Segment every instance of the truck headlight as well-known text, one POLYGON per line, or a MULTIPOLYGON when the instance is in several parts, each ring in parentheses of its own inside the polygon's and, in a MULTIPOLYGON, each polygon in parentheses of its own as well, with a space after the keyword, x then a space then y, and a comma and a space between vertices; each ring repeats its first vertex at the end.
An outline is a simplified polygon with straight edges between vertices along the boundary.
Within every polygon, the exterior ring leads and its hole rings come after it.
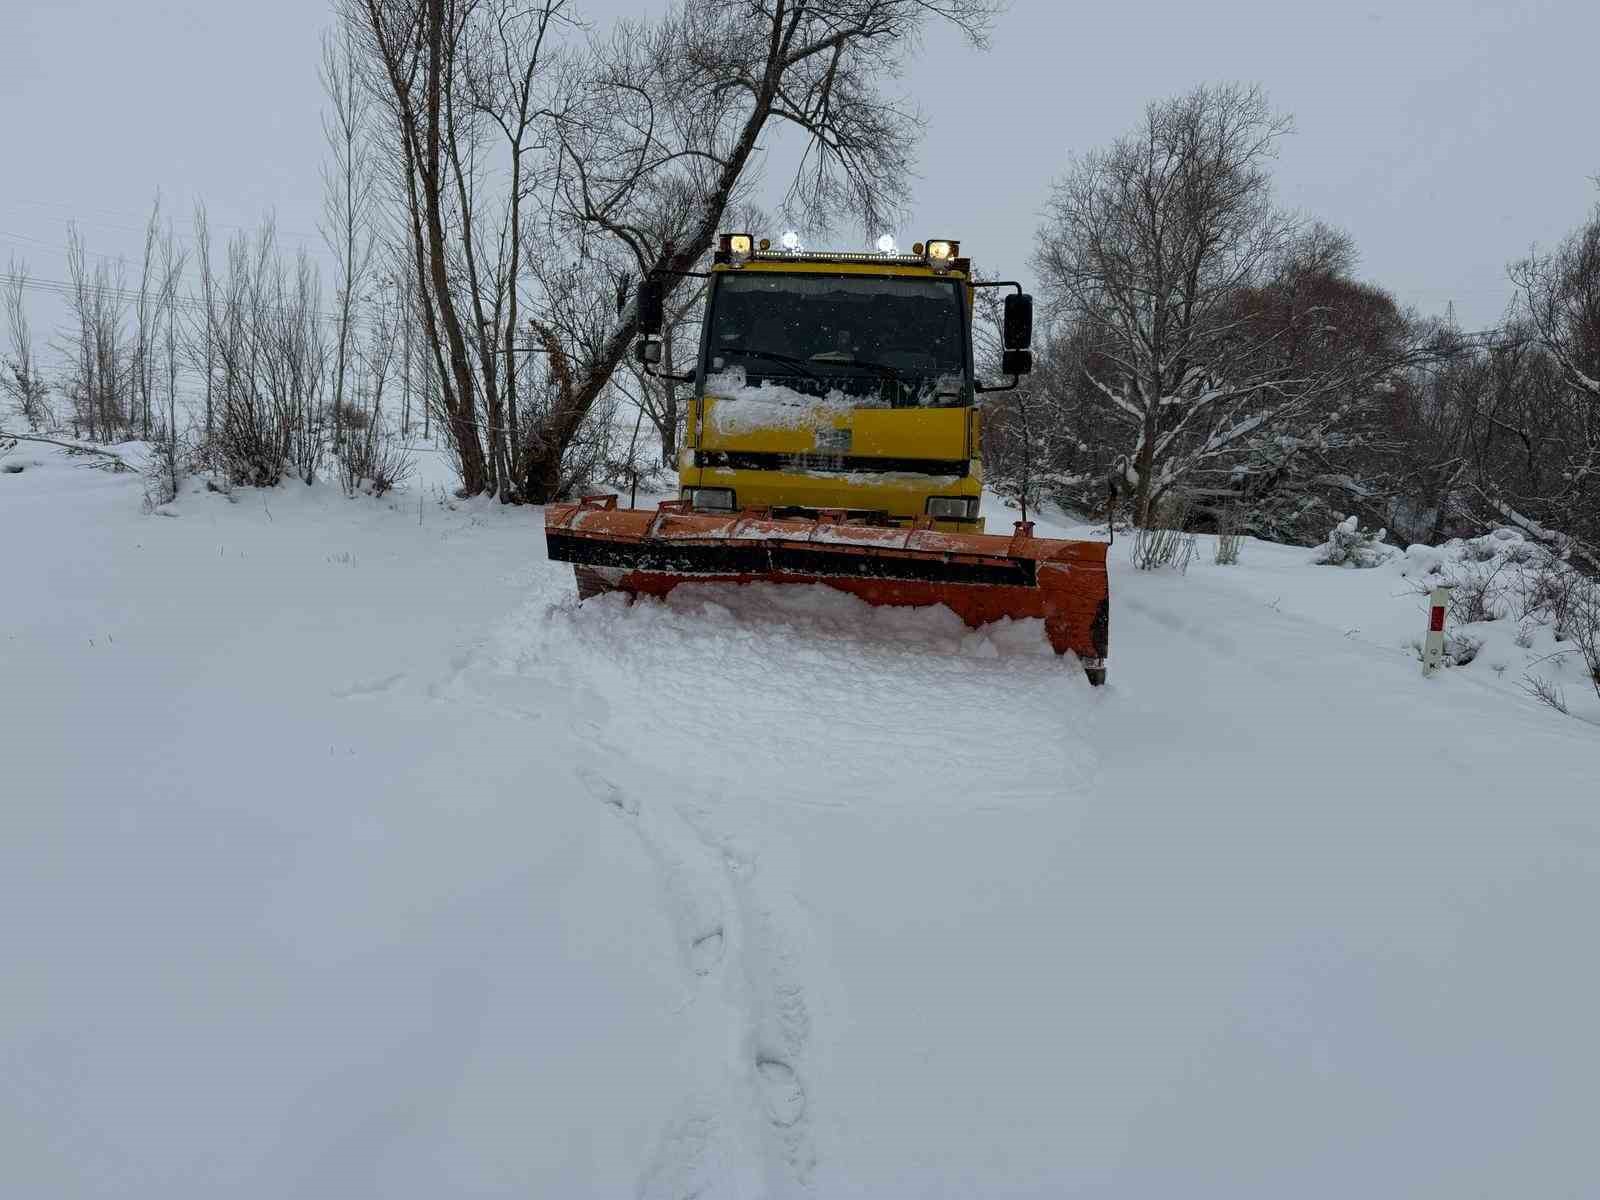
POLYGON ((734 233, 732 234, 722 234, 720 238, 720 249, 734 262, 743 262, 751 257, 754 247, 754 240, 751 234, 745 233, 734 233))
POLYGON ((720 511, 732 511, 735 506, 735 495, 733 489, 725 488, 685 488, 682 492, 682 498, 688 501, 693 509, 706 509, 720 511))
POLYGON ((935 270, 941 272, 949 269, 959 252, 959 242, 954 240, 932 239, 926 243, 926 256, 929 263, 935 270))
POLYGON ((975 497, 930 497, 926 502, 925 510, 928 515, 937 518, 951 520, 975 519, 978 515, 979 499, 975 497))

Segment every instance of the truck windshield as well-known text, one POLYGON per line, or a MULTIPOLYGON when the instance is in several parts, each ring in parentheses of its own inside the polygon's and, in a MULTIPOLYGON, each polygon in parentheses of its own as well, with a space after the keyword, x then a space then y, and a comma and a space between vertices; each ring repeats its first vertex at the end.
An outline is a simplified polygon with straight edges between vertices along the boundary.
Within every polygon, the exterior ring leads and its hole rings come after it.
POLYGON ((839 395, 864 408, 968 404, 964 324, 958 281, 910 277, 752 272, 719 274, 711 305, 705 377, 707 390, 716 395, 735 390, 741 397, 783 399, 787 390, 806 396, 839 395))

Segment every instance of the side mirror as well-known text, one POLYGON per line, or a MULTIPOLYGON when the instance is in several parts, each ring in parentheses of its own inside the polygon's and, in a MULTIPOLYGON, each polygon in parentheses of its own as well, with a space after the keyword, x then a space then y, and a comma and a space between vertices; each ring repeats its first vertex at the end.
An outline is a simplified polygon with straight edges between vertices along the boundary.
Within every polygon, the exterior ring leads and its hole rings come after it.
POLYGON ((642 279, 638 285, 637 296, 639 328, 644 335, 659 334, 664 320, 664 288, 661 279, 653 276, 642 279))
POLYGON ((647 365, 659 364, 662 359, 662 343, 658 340, 651 340, 641 339, 635 345, 635 355, 638 361, 647 365))
POLYGON ((1033 357, 1031 351, 1027 349, 1008 349, 1003 352, 1001 369, 1004 374, 1015 376, 1025 375, 1031 373, 1033 365, 1033 357))
MULTIPOLYGON (((1003 326, 1003 340, 1006 351, 1027 351, 1031 345, 1033 318, 1033 297, 1028 294, 1010 294, 1004 297, 1003 326)), ((1023 373, 1012 372, 1007 368, 1008 373, 1023 373)))

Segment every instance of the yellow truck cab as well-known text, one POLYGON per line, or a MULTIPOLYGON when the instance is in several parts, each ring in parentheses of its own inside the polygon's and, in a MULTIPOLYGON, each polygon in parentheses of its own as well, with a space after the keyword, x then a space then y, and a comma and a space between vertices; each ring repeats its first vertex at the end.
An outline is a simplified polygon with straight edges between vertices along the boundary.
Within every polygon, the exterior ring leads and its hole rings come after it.
MULTIPOLYGON (((664 598, 684 583, 823 585, 875 606, 945 606, 973 629, 1001 620, 1037 619, 1055 653, 1076 655, 1092 685, 1105 682, 1110 615, 1105 542, 1037 537, 1032 522, 1016 521, 1011 532, 984 532, 978 511, 982 482, 976 393, 1013 388, 1031 366, 1032 301, 1015 282, 976 281, 953 240, 918 243, 907 256, 880 242, 881 254, 803 254, 791 242, 780 252, 746 234, 723 235, 710 272, 673 271, 705 277, 709 287, 696 374, 664 377, 696 383, 680 472, 682 496, 647 509, 619 506, 616 495, 590 495, 545 507, 546 557, 573 565, 579 599, 611 592, 664 598), (986 388, 975 380, 971 331, 974 291, 984 287, 1014 287, 1004 302, 1000 370, 1011 382, 986 388)), ((663 360, 664 268, 640 280, 636 302, 637 356, 647 370, 663 360)))
MULTIPOLYGON (((724 234, 709 275, 697 372, 679 466, 681 498, 693 511, 767 510, 775 517, 816 517, 831 513, 851 522, 902 525, 918 522, 953 532, 981 532, 982 463, 971 332, 974 284, 955 241, 918 242, 909 253, 811 253, 771 247, 744 234, 724 234)), ((1027 353, 1007 355, 1007 370, 1026 370, 1032 359, 1027 353)), ((1017 339, 1009 301, 1028 298, 1008 297, 1008 346, 1017 339)))

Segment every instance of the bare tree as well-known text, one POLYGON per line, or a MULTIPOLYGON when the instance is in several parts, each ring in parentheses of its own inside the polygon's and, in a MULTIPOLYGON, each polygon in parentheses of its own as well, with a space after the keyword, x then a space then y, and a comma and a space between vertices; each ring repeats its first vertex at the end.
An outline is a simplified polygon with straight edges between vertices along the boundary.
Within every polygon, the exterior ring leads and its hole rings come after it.
POLYGON ((403 438, 409 438, 411 431, 411 420, 413 385, 412 369, 416 357, 415 316, 416 290, 414 269, 403 248, 399 248, 392 257, 397 266, 393 279, 398 291, 397 314, 401 379, 401 417, 400 430, 403 438))
MULTIPOLYGON (((177 384, 182 336, 177 325, 177 285, 187 255, 177 247, 174 233, 170 226, 158 240, 161 313, 162 320, 160 355, 164 362, 166 410, 156 441, 152 485, 146 496, 153 506, 169 502, 177 497, 184 454, 177 407, 177 384)), ((146 352, 152 361, 156 356, 152 349, 146 352)))
MULTIPOLYGON (((352 497, 365 483, 374 495, 382 495, 404 480, 411 472, 412 462, 406 449, 396 443, 385 415, 384 402, 395 368, 398 322, 396 310, 387 289, 367 323, 367 336, 359 352, 361 375, 360 420, 339 440, 334 454, 345 493, 352 497)), ((398 299, 401 307, 409 300, 403 293, 398 299)))
POLYGON ((1273 112, 1263 92, 1254 86, 1203 86, 1174 99, 1149 105, 1139 129, 1109 147, 1081 157, 1054 189, 1038 239, 1036 263, 1057 316, 1092 329, 1099 354, 1082 369, 1113 420, 1131 436, 1118 472, 1135 497, 1135 519, 1144 524, 1154 503, 1194 465, 1178 455, 1185 446, 1199 445, 1201 454, 1218 452, 1261 425, 1260 415, 1248 409, 1273 382, 1240 371, 1240 326, 1234 302, 1241 289, 1254 285, 1294 233, 1295 223, 1273 206, 1268 163, 1292 122, 1273 112), (1182 435, 1204 431, 1197 440, 1182 435))
MULTIPOLYGON (((537 282, 538 300, 529 319, 533 337, 531 361, 524 369, 523 427, 529 432, 522 461, 525 465, 538 456, 544 446, 541 433, 563 414, 575 411, 574 393, 581 380, 582 365, 602 351, 616 317, 616 290, 595 260, 576 257, 564 261, 551 255, 530 263, 530 274, 537 282)), ((555 461, 560 471, 553 485, 557 496, 590 484, 614 457, 611 441, 619 391, 614 382, 610 381, 565 436, 562 452, 555 461)))
POLYGON ((1519 290, 1520 305, 1535 338, 1563 369, 1569 386, 1592 401, 1600 402, 1600 204, 1584 226, 1567 238, 1555 252, 1543 255, 1535 253, 1512 265, 1510 275, 1519 290))
POLYGON ((472 190, 462 171, 473 161, 462 145, 471 134, 471 108, 464 98, 465 65, 460 51, 476 6, 455 0, 344 0, 345 27, 359 37, 373 93, 381 97, 387 111, 392 176, 404 210, 419 291, 418 307, 437 370, 439 400, 466 493, 475 495, 492 489, 491 460, 483 445, 477 403, 481 385, 474 373, 469 339, 480 336, 467 314, 467 305, 480 302, 473 280, 464 291, 458 275, 464 270, 475 277, 478 263, 473 248, 472 190))
POLYGON ((92 272, 87 265, 88 253, 75 223, 69 224, 67 253, 69 281, 68 302, 74 323, 62 336, 69 364, 68 393, 73 403, 74 427, 87 428, 89 438, 110 441, 128 430, 130 380, 125 323, 127 306, 124 263, 100 258, 92 272))
POLYGON ((1585 223, 1550 253, 1534 253, 1510 265, 1509 273, 1519 293, 1504 328, 1469 337, 1450 330, 1448 363, 1425 383, 1410 419, 1424 432, 1412 457, 1424 459, 1430 453, 1448 465, 1448 503, 1465 517, 1512 525, 1590 574, 1600 574, 1600 210, 1597 206, 1585 223))
POLYGON ((325 451, 326 389, 332 372, 328 325, 321 307, 321 283, 315 266, 303 250, 289 264, 279 253, 274 225, 269 217, 253 236, 240 232, 228 245, 226 274, 214 285, 215 305, 205 324, 210 331, 221 415, 214 436, 217 458, 232 483, 272 487, 290 472, 310 483, 325 451))
POLYGON ((353 346, 352 318, 363 301, 376 241, 372 225, 378 200, 377 181, 371 155, 369 97, 360 77, 357 43, 352 31, 347 25, 338 32, 324 33, 319 74, 328 106, 323 113, 323 128, 329 156, 323 167, 324 201, 321 231, 338 267, 332 388, 335 438, 341 436, 348 370, 353 346))
MULTIPOLYGON (((582 244, 599 243, 599 255, 631 269, 638 277, 660 275, 670 293, 711 247, 725 214, 745 195, 763 151, 784 131, 800 139, 800 165, 790 184, 787 208, 816 227, 845 215, 877 228, 903 208, 919 126, 915 113, 883 89, 905 63, 929 17, 947 20, 980 45, 999 6, 991 0, 760 0, 736 5, 707 0, 682 0, 655 24, 623 22, 611 38, 592 46, 573 100, 556 118, 561 163, 555 191, 558 222, 582 244)), ((623 306, 598 353, 578 363, 569 398, 533 436, 525 488, 530 500, 558 496, 562 449, 629 350, 637 332, 637 312, 632 304, 623 306)))
POLYGON ((1273 111, 1260 88, 1232 84, 1203 87, 1148 107, 1139 128, 1110 147, 1081 157, 1055 186, 1035 256, 1054 320, 1039 378, 1061 410, 1074 413, 1073 439, 1110 470, 1083 472, 1076 481, 1084 492, 1109 485, 1132 498, 1134 518, 1142 527, 1175 488, 1202 502, 1195 514, 1208 521, 1249 495, 1252 521, 1281 500, 1274 521, 1307 516, 1300 489, 1312 479, 1339 476, 1332 460, 1364 445, 1397 375, 1421 353, 1411 322, 1384 291, 1353 280, 1354 250, 1347 236, 1320 224, 1305 224, 1274 206, 1269 167, 1291 121, 1273 111))
POLYGON ((213 385, 215 377, 215 355, 218 334, 214 275, 212 265, 209 221, 203 204, 196 202, 193 218, 193 239, 199 274, 200 291, 198 297, 191 297, 191 312, 198 305, 199 315, 185 343, 191 368, 202 373, 204 383, 204 432, 207 439, 211 437, 214 427, 213 385))
MULTIPOLYGON (((527 265, 523 251, 527 219, 524 206, 546 186, 550 149, 537 128, 551 116, 551 95, 541 76, 549 57, 547 45, 558 28, 572 26, 569 0, 541 0, 533 5, 520 0, 484 0, 464 73, 468 109, 486 126, 498 132, 507 166, 506 195, 492 260, 473 278, 474 316, 485 402, 488 459, 498 492, 508 500, 516 489, 514 461, 523 445, 519 425, 519 354, 521 279, 527 265)), ((462 195, 459 206, 466 213, 468 200, 462 195)), ((464 240, 471 226, 463 221, 464 240)))
POLYGON ((163 231, 161 224, 161 202, 158 194, 146 226, 138 292, 134 301, 134 325, 130 367, 133 397, 138 409, 136 416, 141 426, 141 436, 148 440, 152 435, 153 410, 162 372, 162 326, 170 315, 171 303, 186 261, 186 255, 176 250, 174 233, 170 225, 163 231))
POLYGON ((142 437, 147 440, 151 437, 152 401, 158 369, 157 352, 159 318, 165 306, 156 270, 160 233, 160 198, 158 192, 146 225, 138 291, 134 304, 134 322, 131 370, 133 400, 136 408, 129 418, 142 423, 142 437))
POLYGON ((32 332, 24 297, 29 285, 28 263, 12 258, 9 262, 3 290, 0 294, 3 299, 7 323, 9 352, 0 363, 0 392, 11 400, 21 417, 35 433, 50 426, 52 419, 48 401, 49 387, 37 367, 34 357, 32 332))
POLYGON ((680 391, 683 385, 674 380, 679 364, 696 359, 706 287, 702 284, 685 290, 665 307, 662 334, 662 354, 659 373, 647 373, 641 364, 628 359, 629 398, 649 420, 656 434, 660 449, 660 465, 670 469, 677 465, 679 441, 685 419, 685 409, 680 391))

